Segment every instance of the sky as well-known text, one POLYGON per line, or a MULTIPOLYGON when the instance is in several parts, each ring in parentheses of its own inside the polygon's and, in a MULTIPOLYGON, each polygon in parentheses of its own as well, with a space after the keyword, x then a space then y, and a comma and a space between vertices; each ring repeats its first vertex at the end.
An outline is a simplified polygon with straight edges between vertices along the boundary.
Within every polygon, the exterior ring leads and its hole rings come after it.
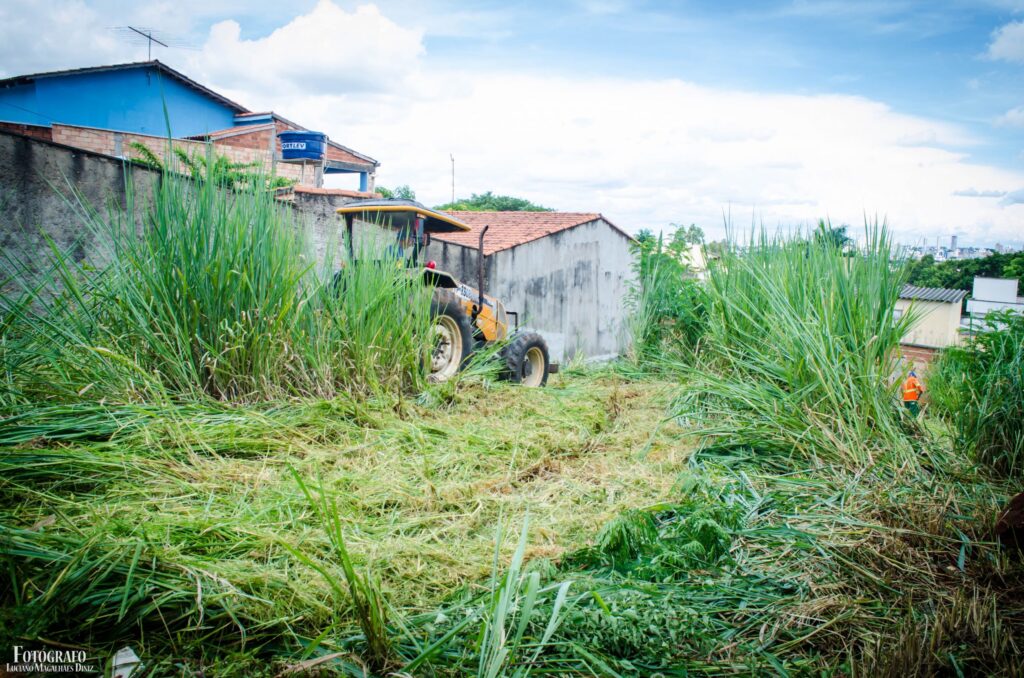
MULTIPOLYGON (((428 206, 450 200, 454 155, 456 196, 488 191, 519 196, 564 211, 599 212, 630 232, 696 223, 714 238, 758 224, 773 229, 803 228, 822 218, 860 230, 866 221, 885 220, 905 245, 958 236, 961 245, 1024 244, 1024 0, 878 1, 804 0, 637 2, 618 0, 459 2, 448 0, 245 2, 174 0, 123 3, 105 0, 4 1, 0 6, 0 76, 146 59, 146 45, 128 40, 118 26, 154 28, 172 47, 154 47, 153 56, 253 110, 271 110, 380 161, 377 184, 392 187, 407 183, 428 206)), ((347 188, 352 177, 332 180, 347 188)))

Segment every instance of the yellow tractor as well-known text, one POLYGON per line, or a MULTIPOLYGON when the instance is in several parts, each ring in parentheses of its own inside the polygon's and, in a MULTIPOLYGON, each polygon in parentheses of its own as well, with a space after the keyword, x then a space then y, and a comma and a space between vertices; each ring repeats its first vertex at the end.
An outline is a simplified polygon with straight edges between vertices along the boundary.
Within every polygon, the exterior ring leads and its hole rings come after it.
POLYGON ((344 219, 350 258, 354 258, 354 223, 356 219, 370 224, 385 225, 395 233, 395 243, 388 248, 389 255, 401 260, 432 289, 431 309, 435 338, 430 361, 430 380, 437 382, 448 380, 463 367, 476 347, 496 341, 509 340, 500 352, 503 378, 526 386, 537 387, 546 385, 548 374, 558 372, 558 365, 550 361, 548 346, 542 336, 536 332, 519 328, 518 313, 506 310, 504 303, 484 292, 484 238, 489 227, 485 226, 480 231, 478 247, 478 283, 476 289, 447 272, 438 270, 434 261, 419 263, 432 233, 471 231, 470 227, 450 215, 430 209, 415 201, 394 199, 372 199, 351 202, 336 210, 344 219), (510 328, 509 316, 515 324, 510 328))

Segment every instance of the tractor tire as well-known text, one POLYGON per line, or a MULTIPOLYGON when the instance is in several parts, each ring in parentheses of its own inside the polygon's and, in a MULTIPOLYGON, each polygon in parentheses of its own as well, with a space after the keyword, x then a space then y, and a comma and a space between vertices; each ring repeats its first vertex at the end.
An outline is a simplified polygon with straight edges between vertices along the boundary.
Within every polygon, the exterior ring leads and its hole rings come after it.
POLYGON ((435 289, 430 307, 431 320, 436 338, 429 360, 429 381, 437 383, 446 381, 459 372, 473 351, 474 343, 471 320, 460 300, 455 294, 446 290, 435 289))
POLYGON ((549 351, 545 340, 538 333, 526 331, 513 335, 511 342, 503 349, 502 354, 505 368, 502 375, 508 380, 529 387, 541 387, 546 384, 550 366, 549 351))

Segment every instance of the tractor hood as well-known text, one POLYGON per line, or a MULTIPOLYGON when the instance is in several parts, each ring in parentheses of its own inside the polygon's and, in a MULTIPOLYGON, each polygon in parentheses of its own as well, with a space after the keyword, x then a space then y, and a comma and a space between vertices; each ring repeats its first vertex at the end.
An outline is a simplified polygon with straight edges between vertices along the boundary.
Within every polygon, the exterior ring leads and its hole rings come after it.
POLYGON ((413 220, 418 216, 424 218, 424 231, 428 233, 470 231, 471 227, 449 215, 426 207, 417 201, 394 199, 369 199, 350 202, 336 210, 338 214, 359 216, 362 220, 398 228, 410 226, 413 220))

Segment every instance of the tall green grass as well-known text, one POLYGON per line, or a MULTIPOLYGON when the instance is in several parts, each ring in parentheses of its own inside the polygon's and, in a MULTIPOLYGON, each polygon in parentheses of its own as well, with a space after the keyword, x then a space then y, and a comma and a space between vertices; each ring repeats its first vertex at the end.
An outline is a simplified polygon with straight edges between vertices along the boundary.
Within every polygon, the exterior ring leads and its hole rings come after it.
POLYGON ((753 236, 743 249, 733 248, 713 265, 707 285, 707 326, 700 363, 690 376, 687 390, 677 402, 676 412, 710 442, 733 447, 770 449, 802 457, 863 465, 879 453, 910 454, 905 423, 896 396, 899 368, 896 348, 915 316, 912 312, 894 320, 893 312, 905 272, 885 226, 868 227, 866 244, 861 250, 847 253, 821 238, 753 236))
POLYGON ((384 265, 371 253, 343 265, 335 278, 333 259, 317 262, 303 225, 293 211, 264 190, 226 191, 214 181, 195 181, 165 172, 142 219, 134 220, 131 194, 127 210, 100 214, 73 196, 84 237, 94 255, 88 261, 77 261, 53 246, 48 266, 41 275, 30 263, 5 258, 3 276, 11 292, 0 301, 3 373, 9 393, 5 405, 80 401, 147 402, 169 398, 209 398, 242 402, 293 396, 329 397, 341 391, 371 392, 412 390, 422 385, 423 355, 429 338, 428 289, 397 266, 384 265))
POLYGON ((706 309, 703 288, 689 270, 685 258, 688 250, 675 241, 666 245, 662 236, 643 241, 634 248, 634 270, 636 277, 626 300, 630 311, 628 325, 632 339, 631 354, 633 364, 662 365, 672 359, 687 361, 693 357, 704 331, 706 309))
POLYGON ((931 367, 929 373, 930 395, 936 409, 952 428, 957 449, 998 471, 1016 477, 1024 471, 1024 316, 1007 313, 993 315, 987 318, 981 331, 964 346, 947 349, 931 367))

